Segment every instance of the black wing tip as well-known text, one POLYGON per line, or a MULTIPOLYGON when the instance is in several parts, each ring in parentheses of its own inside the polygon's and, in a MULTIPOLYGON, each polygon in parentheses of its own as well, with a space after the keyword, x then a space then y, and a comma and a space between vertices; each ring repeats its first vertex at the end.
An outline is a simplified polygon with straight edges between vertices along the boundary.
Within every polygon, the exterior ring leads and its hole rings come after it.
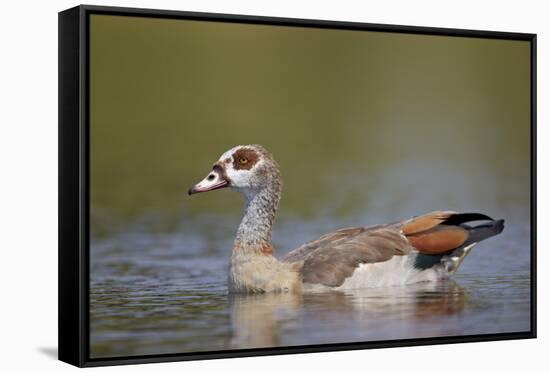
POLYGON ((497 219, 499 220, 495 220, 493 224, 498 235, 500 233, 504 230, 504 225, 505 221, 504 219, 497 219))
POLYGON ((496 220, 484 214, 478 213, 458 213, 452 215, 441 224, 450 225, 459 225, 467 222, 476 221, 494 221, 496 220))

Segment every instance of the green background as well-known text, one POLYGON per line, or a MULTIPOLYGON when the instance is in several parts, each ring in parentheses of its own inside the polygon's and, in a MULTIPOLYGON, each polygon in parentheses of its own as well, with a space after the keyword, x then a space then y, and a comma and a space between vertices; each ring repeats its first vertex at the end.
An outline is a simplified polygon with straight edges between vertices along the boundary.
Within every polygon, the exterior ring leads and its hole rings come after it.
POLYGON ((511 206, 526 217, 529 209, 530 148, 530 47, 528 42, 507 40, 221 23, 99 15, 91 15, 90 58, 91 199, 93 234, 107 232, 117 224, 135 221, 144 216, 154 216, 159 229, 171 230, 179 217, 203 214, 239 214, 243 201, 224 190, 188 198, 185 190, 205 176, 214 161, 226 150, 238 144, 260 143, 270 150, 281 165, 285 186, 281 210, 284 216, 307 218, 324 215, 348 217, 371 211, 394 216, 437 209, 485 209, 485 213, 511 206))

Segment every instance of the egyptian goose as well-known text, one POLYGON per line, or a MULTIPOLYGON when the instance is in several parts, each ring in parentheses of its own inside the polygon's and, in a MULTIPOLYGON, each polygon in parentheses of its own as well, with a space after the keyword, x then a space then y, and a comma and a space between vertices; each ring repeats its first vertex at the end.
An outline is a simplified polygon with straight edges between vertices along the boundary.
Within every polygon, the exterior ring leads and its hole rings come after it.
POLYGON ((364 227, 345 228, 326 234, 318 239, 304 244, 289 253, 281 260, 275 259, 272 243, 272 227, 282 191, 282 181, 279 167, 271 154, 260 145, 239 145, 222 154, 207 177, 188 190, 189 195, 229 187, 243 194, 246 201, 243 218, 238 228, 230 261, 228 288, 230 292, 254 293, 327 289, 347 289, 380 286, 402 285, 424 281, 435 281, 446 278, 455 272, 464 258, 476 243, 500 233, 504 227, 504 220, 495 220, 480 213, 460 213, 449 211, 438 211, 393 223, 364 227), (473 221, 486 221, 474 226, 465 224, 473 221))

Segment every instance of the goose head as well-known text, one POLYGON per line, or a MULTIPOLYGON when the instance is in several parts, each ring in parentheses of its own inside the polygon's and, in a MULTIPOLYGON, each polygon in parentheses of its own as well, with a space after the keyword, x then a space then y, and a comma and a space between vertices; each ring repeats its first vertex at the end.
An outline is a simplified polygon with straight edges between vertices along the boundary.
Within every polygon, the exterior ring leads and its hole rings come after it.
POLYGON ((196 184, 187 191, 189 195, 225 188, 230 188, 243 194, 249 200, 259 193, 258 192, 267 188, 274 188, 279 191, 282 185, 280 175, 279 166, 268 151, 260 145, 255 144, 253 145, 241 145, 234 147, 222 154, 220 158, 215 162, 212 169, 203 180, 196 184))

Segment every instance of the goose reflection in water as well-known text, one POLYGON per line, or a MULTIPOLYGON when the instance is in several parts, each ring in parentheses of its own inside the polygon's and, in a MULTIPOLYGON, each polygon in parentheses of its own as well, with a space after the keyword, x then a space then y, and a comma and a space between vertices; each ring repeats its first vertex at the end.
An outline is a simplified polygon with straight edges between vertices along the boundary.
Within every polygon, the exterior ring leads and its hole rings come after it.
POLYGON ((251 348, 281 346, 292 344, 285 341, 285 330, 295 330, 300 328, 304 344, 326 343, 328 334, 332 343, 367 341, 385 339, 394 332, 395 338, 422 337, 445 335, 453 333, 453 326, 449 324, 449 315, 459 317, 468 306, 468 292, 453 280, 442 283, 434 283, 428 282, 406 287, 393 287, 352 290, 343 292, 339 291, 300 294, 292 293, 270 293, 258 295, 246 295, 234 294, 230 296, 232 334, 230 344, 232 348, 251 348), (351 339, 348 327, 351 318, 357 325, 351 339), (342 335, 338 333, 338 324, 342 324, 342 335), (315 328, 309 328, 305 325, 315 325, 315 328), (304 318, 311 322, 304 323, 304 318))

